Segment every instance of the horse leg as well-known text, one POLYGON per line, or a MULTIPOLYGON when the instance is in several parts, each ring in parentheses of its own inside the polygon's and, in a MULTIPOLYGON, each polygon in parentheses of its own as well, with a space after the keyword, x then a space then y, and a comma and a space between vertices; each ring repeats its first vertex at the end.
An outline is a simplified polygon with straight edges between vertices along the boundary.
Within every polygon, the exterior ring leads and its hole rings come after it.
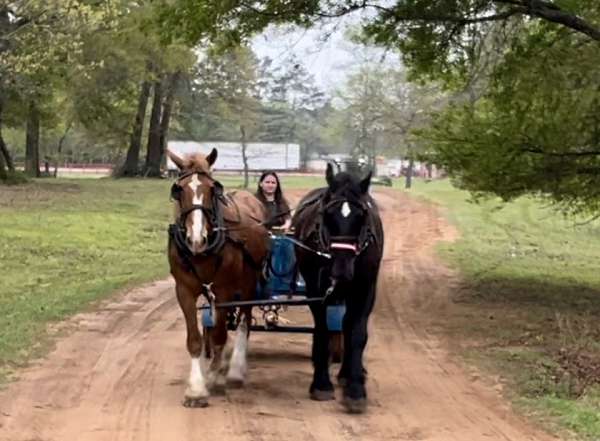
POLYGON ((237 328, 234 342, 234 346, 227 376, 227 384, 233 387, 243 387, 247 372, 247 358, 249 331, 249 328, 251 320, 251 308, 244 308, 240 314, 240 321, 237 328))
POLYGON ((342 334, 343 344, 344 348, 348 348, 343 352, 341 367, 337 375, 337 381, 339 386, 345 387, 348 383, 349 372, 349 368, 351 363, 351 335, 352 335, 350 314, 348 312, 348 305, 347 310, 342 322, 342 334))
POLYGON ((362 413, 366 410, 367 402, 367 397, 365 384, 366 380, 365 371, 363 364, 363 354, 367 343, 368 337, 367 326, 368 318, 373 306, 375 294, 375 286, 371 286, 367 291, 368 295, 364 297, 358 296, 348 296, 346 315, 344 322, 345 341, 348 343, 347 352, 344 357, 344 361, 340 373, 341 378, 345 378, 343 405, 349 413, 362 413))
POLYGON ((209 366, 208 375, 208 384, 211 390, 214 394, 221 395, 225 394, 225 389, 226 383, 223 360, 225 353, 225 347, 227 339, 227 311, 222 309, 216 309, 215 314, 215 325, 211 332, 213 357, 209 366))
POLYGON ((313 315, 315 328, 313 334, 312 357, 314 371, 312 383, 309 390, 311 399, 318 401, 334 400, 334 388, 329 375, 329 334, 326 322, 326 309, 324 305, 311 305, 311 311, 313 315))
POLYGON ((188 382, 188 386, 185 392, 183 405, 186 407, 206 407, 208 403, 209 392, 206 386, 206 381, 201 366, 202 341, 197 322, 196 297, 191 290, 178 284, 176 288, 177 299, 185 318, 187 331, 187 348, 191 358, 191 364, 188 382))

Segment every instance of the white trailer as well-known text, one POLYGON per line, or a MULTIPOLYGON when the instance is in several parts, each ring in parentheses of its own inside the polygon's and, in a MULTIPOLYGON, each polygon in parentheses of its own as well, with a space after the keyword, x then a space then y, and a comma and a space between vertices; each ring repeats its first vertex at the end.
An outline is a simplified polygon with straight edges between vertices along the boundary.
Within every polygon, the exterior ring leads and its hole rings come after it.
MULTIPOLYGON (((246 153, 249 171, 278 170, 298 170, 300 166, 300 145, 291 143, 247 143, 246 153)), ((181 154, 198 152, 208 154, 214 148, 218 149, 218 157, 215 166, 215 170, 224 170, 239 171, 244 169, 242 157, 242 144, 233 142, 206 142, 184 141, 168 141, 168 148, 175 153, 181 154)), ((174 163, 167 156, 167 171, 177 170, 174 163)))

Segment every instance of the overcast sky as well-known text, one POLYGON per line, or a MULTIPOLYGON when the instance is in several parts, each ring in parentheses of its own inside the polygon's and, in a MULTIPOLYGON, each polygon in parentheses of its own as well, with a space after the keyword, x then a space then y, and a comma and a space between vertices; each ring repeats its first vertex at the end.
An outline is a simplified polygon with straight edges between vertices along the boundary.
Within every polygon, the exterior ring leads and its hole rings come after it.
POLYGON ((353 44, 345 38, 345 33, 350 23, 350 19, 339 21, 335 26, 331 24, 308 30, 289 27, 283 28, 271 28, 266 32, 254 38, 252 46, 257 55, 261 58, 268 56, 277 64, 282 63, 293 55, 302 62, 305 67, 315 78, 317 85, 324 90, 330 93, 344 82, 346 76, 367 59, 373 62, 379 62, 399 66, 398 58, 390 53, 385 53, 381 50, 369 49, 353 44))

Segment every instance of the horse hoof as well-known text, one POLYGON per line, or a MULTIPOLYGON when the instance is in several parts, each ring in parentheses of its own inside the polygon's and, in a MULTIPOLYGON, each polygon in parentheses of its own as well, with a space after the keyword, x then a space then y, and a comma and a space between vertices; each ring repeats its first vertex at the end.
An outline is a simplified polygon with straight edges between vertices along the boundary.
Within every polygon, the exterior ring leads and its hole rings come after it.
POLYGON ((243 388, 245 383, 243 379, 237 378, 228 378, 227 381, 227 387, 229 387, 235 389, 239 389, 243 388))
POLYGON ((205 397, 185 397, 184 401, 182 403, 184 407, 189 408, 204 408, 208 406, 208 399, 205 397))
POLYGON ((325 401, 334 400, 335 398, 334 391, 332 390, 322 390, 314 389, 310 391, 310 397, 312 400, 319 401, 325 401))
POLYGON ((351 414, 361 414, 365 412, 367 408, 367 402, 366 398, 361 398, 355 399, 347 397, 344 397, 342 403, 347 412, 351 414))

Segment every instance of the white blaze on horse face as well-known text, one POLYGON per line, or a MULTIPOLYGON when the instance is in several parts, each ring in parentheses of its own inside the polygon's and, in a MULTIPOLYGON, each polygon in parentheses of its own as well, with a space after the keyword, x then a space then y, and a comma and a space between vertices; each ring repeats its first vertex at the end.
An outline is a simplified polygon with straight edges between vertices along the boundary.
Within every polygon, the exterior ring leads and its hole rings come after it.
POLYGON ((343 217, 347 217, 350 215, 351 211, 350 206, 348 202, 344 202, 342 205, 341 209, 341 213, 343 217))
MULTIPOLYGON (((191 232, 188 232, 188 236, 193 246, 200 248, 203 244, 207 236, 206 229, 204 225, 203 210, 197 209, 191 212, 192 221, 191 232)), ((202 185, 196 174, 192 175, 192 179, 188 185, 194 194, 192 204, 202 206, 204 194, 198 197, 198 188, 202 185)))

